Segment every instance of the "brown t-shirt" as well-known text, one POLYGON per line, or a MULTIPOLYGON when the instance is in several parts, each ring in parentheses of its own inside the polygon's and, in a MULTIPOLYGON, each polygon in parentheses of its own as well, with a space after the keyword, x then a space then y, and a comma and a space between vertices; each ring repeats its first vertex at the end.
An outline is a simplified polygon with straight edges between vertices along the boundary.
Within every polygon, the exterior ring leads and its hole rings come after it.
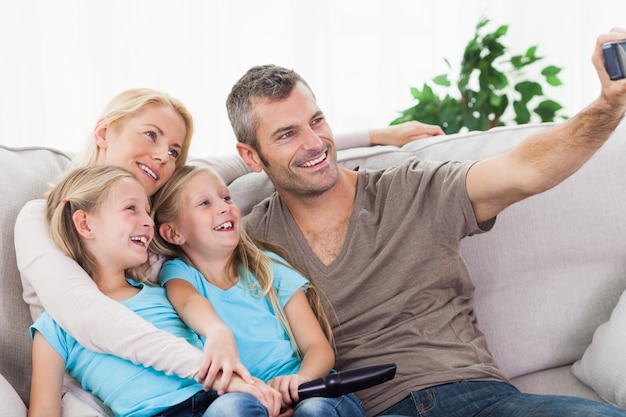
POLYGON ((356 200, 342 251, 334 262, 327 266, 321 263, 307 244, 282 200, 275 194, 257 206, 246 218, 247 229, 252 236, 280 244, 289 250, 296 264, 324 293, 330 303, 327 309, 335 334, 337 350, 336 370, 382 363, 396 362, 397 372, 394 380, 357 393, 365 405, 369 415, 376 415, 407 396, 410 391, 460 380, 506 380, 489 352, 484 334, 477 328, 473 307, 474 288, 459 251, 460 241, 463 237, 490 229, 496 219, 478 226, 465 186, 466 174, 472 162, 439 162, 411 160, 396 168, 373 171, 359 171, 356 200))

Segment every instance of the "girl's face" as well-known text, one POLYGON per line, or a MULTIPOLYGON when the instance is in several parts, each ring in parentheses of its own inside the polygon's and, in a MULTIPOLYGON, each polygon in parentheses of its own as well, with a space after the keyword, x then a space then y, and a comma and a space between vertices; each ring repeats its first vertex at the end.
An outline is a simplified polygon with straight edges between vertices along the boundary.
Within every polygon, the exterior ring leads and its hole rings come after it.
POLYGON ((112 187, 109 194, 95 212, 87 215, 86 221, 88 225, 91 237, 85 242, 91 254, 95 256, 97 265, 103 266, 108 271, 118 271, 141 265, 148 259, 147 249, 154 232, 154 224, 150 214, 150 204, 141 183, 130 178, 123 178, 115 183, 112 187))
POLYGON ((220 178, 208 171, 203 171, 194 176, 183 188, 180 198, 178 215, 175 226, 181 239, 182 247, 190 258, 204 259, 229 257, 238 244, 240 233, 240 210, 231 199, 229 191, 220 178))
POLYGON ((153 195, 172 175, 175 168, 175 161, 180 153, 185 140, 186 128, 184 119, 176 110, 169 106, 154 103, 146 105, 132 116, 128 116, 113 124, 100 124, 96 129, 96 143, 99 148, 97 164, 118 166, 129 170, 139 181, 148 195, 153 195))

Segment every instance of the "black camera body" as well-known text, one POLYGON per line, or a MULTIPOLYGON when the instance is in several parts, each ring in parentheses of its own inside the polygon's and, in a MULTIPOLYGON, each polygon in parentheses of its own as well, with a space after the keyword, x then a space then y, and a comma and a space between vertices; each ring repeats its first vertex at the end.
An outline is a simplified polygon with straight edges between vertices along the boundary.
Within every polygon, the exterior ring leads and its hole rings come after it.
POLYGON ((611 80, 616 80, 626 78, 626 41, 621 41, 619 42, 612 42, 604 44, 603 47, 604 65, 611 80))

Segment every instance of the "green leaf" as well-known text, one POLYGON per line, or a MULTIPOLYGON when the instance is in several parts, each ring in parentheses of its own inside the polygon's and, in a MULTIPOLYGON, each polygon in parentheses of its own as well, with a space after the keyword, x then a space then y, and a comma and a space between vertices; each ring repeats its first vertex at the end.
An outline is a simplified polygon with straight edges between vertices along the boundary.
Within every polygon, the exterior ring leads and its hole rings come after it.
POLYGON ((554 76, 548 76, 550 77, 546 77, 546 81, 549 85, 554 86, 558 86, 562 85, 562 83, 560 79, 558 77, 554 76))
POLYGON ((535 54, 536 52, 537 46, 532 46, 528 48, 526 52, 526 57, 530 58, 531 59, 536 58, 535 54))
POLYGON ((477 32, 483 27, 487 25, 490 21, 489 19, 483 18, 482 18, 476 26, 476 30, 477 32))
POLYGON ((542 87, 539 83, 530 81, 524 81, 515 85, 515 90, 521 94, 521 102, 525 104, 529 102, 533 97, 543 95, 542 87))
POLYGON ((435 84, 443 86, 448 87, 452 84, 451 83, 448 78, 447 74, 442 74, 432 79, 435 84))
POLYGON ((500 37, 506 34, 508 30, 509 25, 501 25, 496 31, 495 33, 500 37))
POLYGON ((524 57, 520 55, 516 55, 516 56, 511 57, 510 61, 514 68, 517 69, 522 68, 524 65, 524 57))
POLYGON ((546 67, 541 71, 541 74, 547 77, 550 76, 554 76, 558 75, 561 71, 561 68, 551 65, 546 67))
POLYGON ((417 100, 419 100, 422 95, 420 90, 415 87, 411 87, 410 89, 412 97, 417 100))
POLYGON ((540 116, 542 122, 549 122, 554 121, 555 115, 558 110, 562 109, 562 106, 558 103, 552 100, 543 100, 533 111, 540 116))
POLYGON ((530 120, 531 115, 525 103, 523 103, 519 101, 514 101, 513 106, 514 104, 514 108, 516 115, 515 119, 516 123, 521 124, 525 124, 529 122, 530 120))

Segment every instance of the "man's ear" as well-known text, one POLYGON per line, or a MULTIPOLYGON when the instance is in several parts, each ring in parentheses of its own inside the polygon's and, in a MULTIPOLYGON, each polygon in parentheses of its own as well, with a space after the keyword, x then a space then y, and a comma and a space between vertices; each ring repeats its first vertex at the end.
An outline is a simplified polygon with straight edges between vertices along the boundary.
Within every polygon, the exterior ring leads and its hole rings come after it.
POLYGON ((252 171, 257 172, 261 172, 263 169, 263 165, 259 156, 256 150, 251 147, 250 145, 239 142, 237 142, 236 147, 238 152, 240 156, 246 164, 252 171))
POLYGON ((178 233, 172 224, 167 222, 160 225, 158 231, 161 237, 166 241, 172 244, 177 245, 181 245, 185 243, 184 237, 178 233))
POLYGON ((93 235, 92 231, 89 226, 88 221, 88 215, 85 211, 81 210, 77 210, 73 213, 72 218, 74 225, 78 233, 82 238, 87 239, 93 239, 93 235))

